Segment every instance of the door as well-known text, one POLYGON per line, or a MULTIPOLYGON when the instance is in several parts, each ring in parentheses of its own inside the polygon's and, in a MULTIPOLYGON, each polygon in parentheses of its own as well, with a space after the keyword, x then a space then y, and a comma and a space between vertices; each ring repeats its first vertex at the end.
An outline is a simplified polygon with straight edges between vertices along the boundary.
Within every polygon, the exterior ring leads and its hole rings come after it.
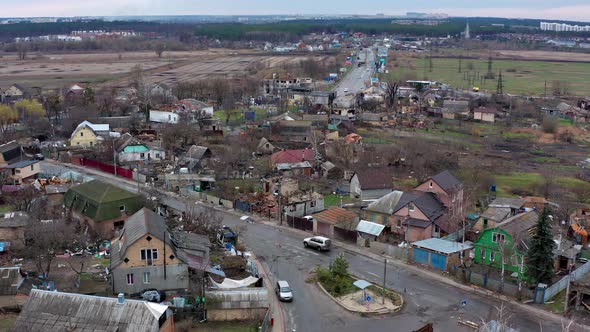
POLYGON ((332 237, 332 234, 330 234, 330 224, 325 223, 318 221, 317 222, 317 232, 322 235, 330 237, 332 237))
POLYGON ((439 254, 435 253, 431 253, 431 266, 438 269, 443 270, 443 271, 446 270, 446 256, 439 254))
POLYGON ((428 265, 428 252, 422 249, 416 248, 414 248, 413 251, 413 258, 414 262, 421 264, 428 265))

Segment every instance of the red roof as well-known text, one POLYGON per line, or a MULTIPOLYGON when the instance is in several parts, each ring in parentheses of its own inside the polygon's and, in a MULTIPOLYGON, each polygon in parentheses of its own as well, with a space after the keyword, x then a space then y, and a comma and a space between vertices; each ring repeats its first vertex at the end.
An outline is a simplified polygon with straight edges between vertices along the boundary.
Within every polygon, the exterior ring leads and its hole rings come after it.
POLYGON ((313 150, 309 149, 301 149, 297 150, 285 150, 274 153, 271 157, 272 164, 285 163, 296 163, 304 161, 313 161, 315 157, 313 150))
POLYGON ((334 225, 345 222, 353 222, 357 219, 358 215, 351 211, 338 207, 334 207, 312 215, 316 220, 334 225))

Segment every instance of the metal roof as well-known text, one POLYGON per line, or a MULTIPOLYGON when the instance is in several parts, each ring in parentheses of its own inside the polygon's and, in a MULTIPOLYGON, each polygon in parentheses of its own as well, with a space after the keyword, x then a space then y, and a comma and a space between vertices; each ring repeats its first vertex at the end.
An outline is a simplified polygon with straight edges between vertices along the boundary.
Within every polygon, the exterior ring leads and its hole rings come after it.
POLYGON ((364 289, 371 286, 372 284, 364 280, 358 280, 354 282, 353 285, 361 289, 364 289))
POLYGON ((313 166, 307 161, 302 161, 304 162, 290 163, 278 163, 277 166, 277 170, 281 171, 282 170, 287 170, 303 168, 310 168, 313 166))
POLYGON ((379 224, 368 221, 362 220, 361 219, 359 223, 357 226, 356 231, 361 232, 376 236, 379 236, 385 227, 384 225, 379 224))
POLYGON ((438 252, 445 254, 450 254, 474 248, 472 245, 457 242, 449 241, 438 238, 430 238, 422 241, 414 242, 413 245, 415 247, 426 249, 438 252))
POLYGON ((3 168, 9 169, 22 168, 35 164, 39 162, 38 160, 23 160, 6 166, 3 168))

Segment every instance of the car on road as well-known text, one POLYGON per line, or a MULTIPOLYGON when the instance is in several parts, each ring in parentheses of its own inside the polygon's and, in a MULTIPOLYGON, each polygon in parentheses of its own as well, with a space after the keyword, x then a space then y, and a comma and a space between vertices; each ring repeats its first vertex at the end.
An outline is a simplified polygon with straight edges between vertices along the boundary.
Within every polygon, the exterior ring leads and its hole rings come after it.
POLYGON ((350 90, 347 88, 345 88, 344 91, 346 93, 350 90))
POLYGON ((249 223, 254 223, 254 219, 252 217, 248 216, 241 216, 240 219, 241 221, 249 223))
POLYGON ((316 236, 312 237, 306 238, 303 240, 303 244, 307 249, 307 247, 316 249, 319 251, 326 251, 330 250, 331 245, 331 241, 329 238, 320 236, 316 236))
POLYGON ((287 281, 282 280, 278 280, 275 287, 275 292, 277 295, 280 301, 287 301, 289 302, 293 300, 293 294, 292 290, 287 281))

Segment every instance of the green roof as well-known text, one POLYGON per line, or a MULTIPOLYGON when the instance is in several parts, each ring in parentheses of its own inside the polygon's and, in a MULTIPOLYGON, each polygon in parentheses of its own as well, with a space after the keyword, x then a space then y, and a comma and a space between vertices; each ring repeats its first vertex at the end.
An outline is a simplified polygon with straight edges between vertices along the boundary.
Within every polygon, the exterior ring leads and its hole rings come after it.
POLYGON ((126 153, 149 152, 148 151, 150 150, 144 145, 129 145, 125 147, 123 151, 126 153))
POLYGON ((143 205, 140 196, 110 184, 96 180, 95 180, 70 188, 64 197, 64 202, 65 206, 79 213, 96 221, 100 221, 109 220, 121 217, 123 213, 130 215, 138 211, 143 205))

